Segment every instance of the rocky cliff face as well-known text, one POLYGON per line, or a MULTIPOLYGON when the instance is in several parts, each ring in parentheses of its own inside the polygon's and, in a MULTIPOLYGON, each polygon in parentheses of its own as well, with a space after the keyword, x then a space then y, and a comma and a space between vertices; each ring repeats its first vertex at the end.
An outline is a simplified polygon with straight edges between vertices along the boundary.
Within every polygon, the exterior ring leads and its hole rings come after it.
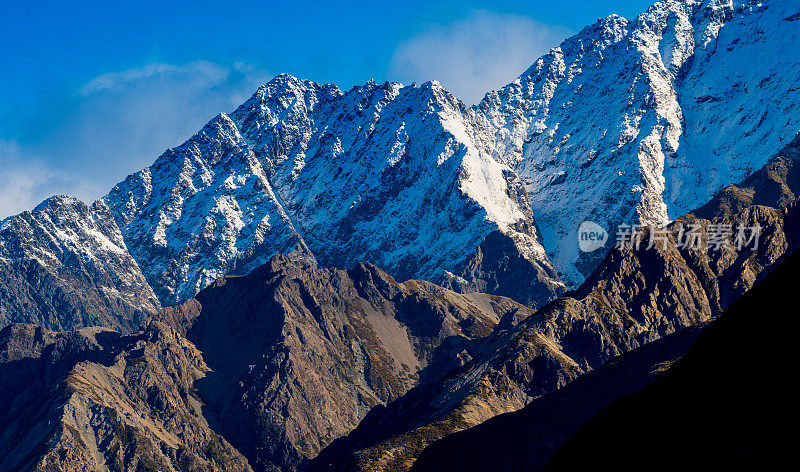
POLYGON ((198 294, 197 299, 164 311, 161 318, 186 332, 187 337, 198 346, 213 372, 197 384, 211 422, 249 459, 255 470, 268 470, 276 466, 289 470, 317 454, 328 443, 352 430, 370 409, 397 398, 421 382, 431 382, 472 356, 474 341, 488 335, 503 316, 508 324, 529 317, 531 310, 511 300, 483 294, 461 295, 423 281, 398 282, 375 266, 359 265, 348 271, 316 268, 278 256, 247 276, 223 278, 198 294))
POLYGON ((668 0, 659 2, 631 21, 616 15, 597 21, 543 56, 510 85, 489 94, 476 108, 476 119, 492 132, 489 149, 495 159, 510 166, 524 183, 551 258, 565 282, 575 288, 601 261, 594 255, 577 252, 577 226, 586 219, 611 229, 622 223, 667 223, 709 200, 726 185, 740 181, 763 166, 776 150, 786 145, 798 130, 800 95, 793 78, 800 70, 796 60, 783 52, 796 49, 799 41, 798 6, 795 1, 768 1, 668 0))
POLYGON ((0 439, 0 469, 7 471, 111 471, 128 472, 145 470, 218 471, 251 471, 247 461, 224 440, 210 429, 201 412, 202 404, 197 398, 193 383, 208 371, 200 354, 190 343, 162 324, 149 323, 136 333, 127 336, 105 329, 94 328, 58 333, 31 325, 15 324, 0 331, 0 424, 4 425, 0 439))
POLYGON ((312 470, 344 469, 379 470, 410 467, 422 449, 436 440, 479 423, 499 414, 516 410, 618 356, 677 331, 710 320, 753 285, 757 279, 797 247, 800 176, 797 165, 800 154, 800 137, 796 139, 765 167, 739 185, 728 187, 705 206, 668 226, 670 243, 612 250, 597 271, 577 290, 551 303, 510 330, 497 329, 472 362, 437 384, 419 387, 382 410, 375 410, 346 438, 335 443, 312 463, 312 470), (681 225, 691 224, 706 228, 713 224, 760 225, 762 233, 757 247, 703 249, 677 248, 681 225))
POLYGON ((89 326, 104 326, 128 332, 135 330, 144 318, 158 312, 160 305, 136 262, 131 256, 108 208, 99 202, 89 206, 73 198, 59 196, 48 199, 31 212, 25 212, 0 222, 0 328, 15 322, 34 323, 52 330, 71 329, 89 326))

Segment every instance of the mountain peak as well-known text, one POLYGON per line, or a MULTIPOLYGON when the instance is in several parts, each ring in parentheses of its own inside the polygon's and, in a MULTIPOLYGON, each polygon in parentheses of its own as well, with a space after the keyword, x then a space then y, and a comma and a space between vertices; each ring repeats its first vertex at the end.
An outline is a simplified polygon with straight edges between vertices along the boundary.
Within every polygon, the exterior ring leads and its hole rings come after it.
POLYGON ((45 200, 32 211, 9 217, 0 226, 0 314, 0 327, 16 322, 34 322, 50 329, 72 329, 88 326, 104 326, 129 331, 137 326, 142 319, 155 313, 160 307, 149 285, 127 248, 114 219, 104 204, 98 203, 88 206, 77 198, 64 195, 56 195, 45 200))
POLYGON ((604 18, 600 18, 593 24, 586 26, 576 35, 566 40, 565 43, 570 43, 572 39, 585 39, 594 40, 606 44, 617 42, 628 33, 628 28, 631 22, 627 19, 617 14, 612 14, 604 18))
POLYGON ((76 197, 67 195, 59 194, 61 195, 54 195, 44 200, 33 209, 33 212, 40 212, 55 208, 62 208, 66 207, 75 208, 84 211, 89 207, 85 203, 76 197))
POLYGON ((283 72, 277 75, 272 78, 265 86, 275 85, 298 84, 302 83, 305 80, 294 76, 291 74, 283 72))
POLYGON ((782 20, 797 12, 790 2, 734 2, 718 0, 686 1, 671 0, 657 3, 631 21, 616 14, 603 18, 568 39, 535 62, 519 79, 485 98, 474 110, 483 127, 495 130, 493 157, 509 166, 522 178, 542 232, 551 238, 544 242, 561 276, 576 285, 596 266, 600 256, 579 252, 576 242, 577 230, 582 221, 591 221, 612 230, 622 222, 664 224, 708 200, 715 191, 748 175, 769 160, 770 152, 795 136, 800 108, 800 96, 791 78, 800 72, 798 62, 779 52, 797 49, 796 26, 782 20), (752 67, 753 58, 758 58, 760 67, 752 67), (575 196, 567 205, 563 195, 575 196))
POLYGON ((257 92, 263 92, 267 94, 274 94, 277 92, 285 90, 339 90, 337 86, 333 84, 323 84, 306 79, 299 78, 287 73, 281 73, 272 78, 269 82, 260 86, 257 92))

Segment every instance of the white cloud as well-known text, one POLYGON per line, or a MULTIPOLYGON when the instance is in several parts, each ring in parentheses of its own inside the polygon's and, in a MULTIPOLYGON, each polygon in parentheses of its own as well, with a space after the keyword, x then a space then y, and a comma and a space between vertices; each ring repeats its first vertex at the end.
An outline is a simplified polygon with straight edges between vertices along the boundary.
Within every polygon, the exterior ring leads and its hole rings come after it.
POLYGON ((153 63, 140 67, 118 72, 105 73, 95 78, 78 91, 83 96, 87 96, 104 91, 121 91, 130 86, 134 86, 138 83, 147 80, 158 80, 180 78, 188 80, 194 84, 215 83, 223 80, 227 77, 229 70, 216 64, 205 61, 196 61, 182 66, 160 63, 153 63))
POLYGON ((390 63, 389 77, 404 82, 423 82, 434 79, 444 84, 448 90, 469 104, 478 102, 485 93, 512 81, 551 48, 557 45, 571 33, 567 28, 548 25, 524 16, 494 13, 483 10, 472 12, 467 18, 445 25, 435 26, 399 44, 390 63))
POLYGON ((32 155, 30 151, 23 149, 16 141, 0 140, 0 205, 0 219, 31 209, 46 198, 56 193, 72 195, 90 202, 101 190, 93 185, 91 181, 69 172, 57 171, 48 166, 44 159, 32 155))
POLYGON ((34 143, 0 142, 0 218, 31 207, 52 194, 71 194, 89 202, 99 197, 127 175, 149 165, 166 149, 180 144, 218 113, 232 111, 270 77, 267 73, 243 62, 224 65, 203 60, 180 65, 154 63, 137 68, 100 75, 75 92, 80 104, 65 115, 60 125, 34 143))

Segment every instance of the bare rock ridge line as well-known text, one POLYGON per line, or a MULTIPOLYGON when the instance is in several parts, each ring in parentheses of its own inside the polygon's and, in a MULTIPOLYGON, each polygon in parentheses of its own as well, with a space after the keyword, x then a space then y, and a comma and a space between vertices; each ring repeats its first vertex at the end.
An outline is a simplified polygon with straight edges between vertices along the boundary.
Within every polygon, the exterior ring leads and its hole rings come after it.
POLYGON ((373 410, 348 437, 336 441, 311 462, 308 470, 407 470, 427 446, 444 437, 476 425, 499 414, 516 411, 623 354, 681 330, 707 322, 722 313, 729 304, 750 289, 756 281, 800 245, 800 167, 800 135, 763 168, 738 185, 729 186, 695 212, 683 216, 668 228, 676 239, 680 225, 697 224, 707 228, 709 224, 758 225, 763 229, 758 248, 712 250, 679 249, 674 238, 671 244, 635 249, 612 249, 597 270, 578 289, 554 301, 510 329, 497 329, 481 343, 485 348, 466 365, 434 384, 422 385, 383 408, 373 410))
POLYGON ((163 310, 156 321, 148 319, 139 331, 128 335, 97 327, 58 333, 28 324, 15 324, 0 330, 0 419, 3 425, 0 444, 2 470, 258 470, 292 470, 335 438, 349 432, 372 407, 397 398, 420 382, 434 382, 475 353, 475 342, 489 335, 500 318, 510 325, 532 314, 533 310, 506 298, 483 294, 459 294, 422 280, 399 283, 375 266, 359 265, 350 270, 320 269, 306 262, 277 256, 247 276, 222 278, 186 303, 163 310))

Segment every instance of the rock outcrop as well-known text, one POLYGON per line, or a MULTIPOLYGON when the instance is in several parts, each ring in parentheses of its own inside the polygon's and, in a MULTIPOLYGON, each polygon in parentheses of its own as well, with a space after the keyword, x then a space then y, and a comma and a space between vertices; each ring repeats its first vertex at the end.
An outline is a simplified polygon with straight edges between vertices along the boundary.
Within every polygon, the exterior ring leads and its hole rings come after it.
POLYGON ((244 454, 256 470, 269 470, 275 466, 290 471, 334 440, 352 430, 371 409, 396 399, 418 384, 432 382, 475 355, 474 343, 490 334, 500 320, 511 325, 531 315, 532 310, 506 298, 482 294, 459 294, 424 281, 398 282, 375 266, 359 264, 349 270, 323 269, 276 255, 270 262, 246 276, 222 278, 184 304, 164 310, 160 319, 182 331, 201 351, 212 372, 197 384, 200 396, 206 404, 206 413, 219 432, 244 454))

